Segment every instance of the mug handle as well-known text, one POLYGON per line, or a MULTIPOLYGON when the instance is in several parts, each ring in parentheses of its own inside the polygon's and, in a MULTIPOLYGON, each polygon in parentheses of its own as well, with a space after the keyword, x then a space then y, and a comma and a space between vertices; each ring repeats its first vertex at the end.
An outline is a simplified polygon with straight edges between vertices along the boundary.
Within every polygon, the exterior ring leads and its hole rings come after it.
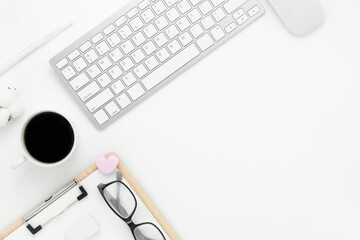
POLYGON ((16 169, 18 168, 25 163, 28 159, 24 156, 20 158, 11 165, 12 169, 16 169))

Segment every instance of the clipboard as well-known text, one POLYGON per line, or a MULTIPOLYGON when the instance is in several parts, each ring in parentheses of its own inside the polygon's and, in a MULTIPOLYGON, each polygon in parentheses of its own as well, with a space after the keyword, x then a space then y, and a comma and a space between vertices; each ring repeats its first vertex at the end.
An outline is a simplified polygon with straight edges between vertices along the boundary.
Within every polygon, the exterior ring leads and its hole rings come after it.
MULTIPOLYGON (((65 194, 72 189, 77 188, 79 189, 78 193, 75 199, 69 206, 76 203, 77 201, 81 201, 87 197, 87 193, 86 189, 80 184, 98 170, 95 163, 76 177, 67 185, 42 203, 31 212, 24 217, 18 220, 4 230, 5 231, 0 232, 0 240, 6 240, 6 238, 14 232, 21 227, 25 226, 31 233, 35 234, 42 229, 41 225, 32 226, 29 222, 32 218, 55 202, 59 199, 65 194)), ((176 233, 171 226, 139 184, 127 168, 123 162, 119 159, 115 153, 109 153, 104 156, 108 157, 114 154, 119 160, 117 168, 132 189, 145 206, 152 216, 157 222, 171 240, 180 240, 179 236, 176 233)))

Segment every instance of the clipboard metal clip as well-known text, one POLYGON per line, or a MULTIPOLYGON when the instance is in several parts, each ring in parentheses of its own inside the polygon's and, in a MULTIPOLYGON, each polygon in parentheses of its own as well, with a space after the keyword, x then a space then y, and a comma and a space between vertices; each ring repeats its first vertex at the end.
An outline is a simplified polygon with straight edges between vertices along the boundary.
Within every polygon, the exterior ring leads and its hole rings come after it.
POLYGON ((59 213, 48 220, 44 223, 35 227, 32 226, 29 222, 30 220, 43 211, 57 200, 59 199, 76 186, 79 184, 74 180, 73 179, 70 183, 53 195, 51 196, 38 206, 32 211, 29 214, 24 217, 24 219, 27 224, 26 226, 29 231, 34 235, 38 233, 45 225, 62 214, 68 209, 75 204, 83 199, 88 196, 88 194, 86 190, 85 190, 83 186, 79 186, 79 189, 81 193, 77 197, 77 199, 66 207, 59 213))

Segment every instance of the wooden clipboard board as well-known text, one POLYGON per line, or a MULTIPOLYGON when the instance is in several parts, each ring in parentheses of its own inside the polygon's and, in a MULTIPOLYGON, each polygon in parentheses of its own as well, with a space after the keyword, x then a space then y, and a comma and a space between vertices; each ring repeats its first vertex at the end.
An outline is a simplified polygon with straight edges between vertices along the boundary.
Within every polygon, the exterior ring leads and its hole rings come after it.
MULTIPOLYGON (((168 222, 148 196, 127 168, 122 161, 118 158, 119 160, 118 167, 117 167, 131 187, 136 193, 141 200, 150 212, 166 233, 170 238, 172 240, 180 240, 179 236, 176 233, 168 222)), ((4 240, 8 236, 20 227, 25 224, 25 219, 21 218, 5 229, 4 231, 0 232, 0 240, 4 240)), ((89 176, 97 170, 96 164, 91 165, 91 166, 73 179, 77 182, 80 183, 89 176)), ((109 153, 105 155, 107 157, 113 155, 118 156, 114 153, 109 153)))

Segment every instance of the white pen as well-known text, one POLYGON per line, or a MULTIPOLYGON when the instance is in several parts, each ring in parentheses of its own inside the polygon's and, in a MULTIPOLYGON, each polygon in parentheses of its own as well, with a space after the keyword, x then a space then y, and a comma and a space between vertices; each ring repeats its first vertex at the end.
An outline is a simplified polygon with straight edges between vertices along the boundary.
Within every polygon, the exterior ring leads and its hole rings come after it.
POLYGON ((14 56, 4 63, 4 64, 0 65, 0 75, 2 74, 21 61, 33 52, 38 49, 45 44, 50 41, 73 24, 73 21, 69 18, 68 18, 61 24, 56 27, 52 30, 47 33, 34 42, 23 50, 14 56))

